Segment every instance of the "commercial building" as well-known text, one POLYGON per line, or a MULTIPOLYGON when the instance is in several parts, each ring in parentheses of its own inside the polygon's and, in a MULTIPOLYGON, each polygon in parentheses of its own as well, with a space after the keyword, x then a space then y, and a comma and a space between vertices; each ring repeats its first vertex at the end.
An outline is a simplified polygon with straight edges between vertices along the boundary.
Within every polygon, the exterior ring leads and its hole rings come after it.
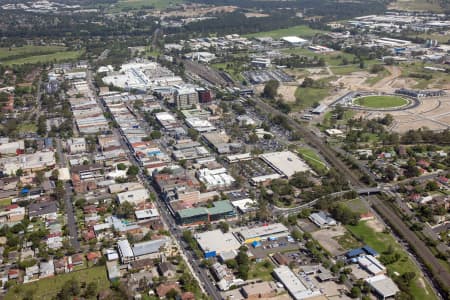
POLYGON ((321 211, 317 213, 312 213, 309 217, 310 221, 311 221, 320 228, 328 228, 334 226, 338 225, 337 224, 336 220, 335 220, 326 213, 323 211, 321 211))
POLYGON ((124 192, 117 194, 117 199, 120 204, 124 203, 125 202, 129 202, 130 204, 137 205, 137 204, 145 202, 149 197, 149 193, 148 193, 147 189, 143 188, 144 189, 138 189, 124 192))
POLYGON ((247 299, 252 299, 271 298, 276 296, 277 294, 277 288, 275 283, 273 282, 260 282, 256 283, 253 283, 246 285, 240 289, 243 296, 247 299))
POLYGON ((231 203, 240 213, 244 214, 252 211, 256 211, 258 209, 258 205, 256 201, 249 198, 245 198, 245 199, 236 200, 231 202, 231 203))
POLYGON ((3 166, 3 173, 12 175, 16 173, 16 171, 20 169, 26 172, 33 172, 41 170, 48 168, 54 167, 56 163, 55 156, 53 151, 38 151, 32 154, 23 154, 18 156, 0 159, 0 167, 3 166))
POLYGON ((225 157, 225 161, 228 163, 236 163, 238 162, 252 160, 253 158, 251 154, 249 153, 245 153, 243 154, 229 155, 225 157))
POLYGON ((121 240, 117 242, 117 247, 121 262, 125 264, 136 260, 151 259, 159 258, 161 255, 162 249, 169 243, 170 239, 166 237, 160 239, 137 243, 132 246, 131 245, 128 240, 121 240))
POLYGON ((374 257, 370 255, 364 255, 366 256, 362 256, 358 257, 358 264, 369 273, 372 275, 378 275, 386 273, 386 268, 379 260, 374 257))
POLYGON ((160 123, 161 126, 168 130, 178 127, 180 125, 179 123, 173 115, 167 112, 158 112, 160 113, 156 113, 155 116, 156 120, 160 123))
POLYGON ((300 38, 296 36, 286 36, 281 38, 281 40, 285 42, 294 46, 299 46, 304 45, 309 42, 308 41, 308 40, 300 38))
POLYGON ((3 143, 0 144, 0 154, 1 156, 12 155, 18 155, 24 152, 25 148, 24 144, 24 140, 19 140, 19 141, 3 143))
POLYGON ((297 172, 301 172, 310 171, 311 169, 299 156, 290 151, 283 151, 279 152, 266 153, 259 156, 264 161, 278 173, 283 176, 289 178, 297 172))
POLYGON ((270 224, 265 226, 261 226, 252 228, 245 228, 247 227, 241 228, 238 232, 238 234, 244 243, 248 244, 255 241, 259 241, 263 239, 272 238, 284 237, 289 235, 289 231, 287 227, 280 223, 270 224))
POLYGON ((178 210, 176 213, 176 219, 180 225, 191 225, 202 224, 208 222, 212 222, 217 221, 223 219, 227 219, 235 217, 236 213, 231 203, 227 200, 212 202, 213 206, 209 208, 203 207, 185 208, 187 209, 178 210))
POLYGON ((218 153, 221 154, 225 154, 229 153, 236 152, 240 149, 242 145, 238 143, 231 143, 231 138, 224 132, 214 132, 212 133, 206 133, 202 134, 202 139, 218 153))
POLYGON ((69 151, 70 154, 82 153, 86 151, 86 140, 83 138, 72 138, 67 141, 67 147, 69 151))
POLYGON ((174 98, 174 102, 177 109, 181 109, 190 108, 194 105, 197 105, 199 102, 199 97, 195 87, 186 85, 182 86, 175 86, 174 98))
POLYGON ((201 133, 215 131, 216 129, 217 128, 208 121, 209 120, 202 119, 195 117, 191 117, 193 118, 187 118, 185 121, 187 126, 196 130, 201 133))
POLYGON ((226 168, 220 168, 211 170, 207 168, 204 168, 197 171, 196 175, 200 182, 201 182, 206 186, 207 190, 216 189, 223 189, 231 186, 235 181, 235 180, 232 176, 228 174, 226 168))
POLYGON ((198 94, 199 102, 202 103, 208 103, 212 101, 212 95, 210 90, 203 88, 197 88, 196 90, 198 94))
POLYGON ((316 290, 310 289, 301 281, 289 267, 283 265, 279 267, 274 269, 274 275, 285 287, 288 291, 291 296, 296 300, 300 300, 315 297, 321 295, 320 290, 316 290))
POLYGON ((239 242, 231 232, 224 233, 219 229, 210 231, 195 234, 195 238, 197 242, 204 254, 205 258, 215 257, 220 255, 225 252, 235 252, 235 256, 237 254, 236 250, 238 250, 241 245, 239 242))
POLYGON ((391 279, 385 275, 379 275, 366 279, 366 281, 374 292, 382 299, 385 299, 393 297, 400 291, 396 284, 394 283, 392 279, 391 279))

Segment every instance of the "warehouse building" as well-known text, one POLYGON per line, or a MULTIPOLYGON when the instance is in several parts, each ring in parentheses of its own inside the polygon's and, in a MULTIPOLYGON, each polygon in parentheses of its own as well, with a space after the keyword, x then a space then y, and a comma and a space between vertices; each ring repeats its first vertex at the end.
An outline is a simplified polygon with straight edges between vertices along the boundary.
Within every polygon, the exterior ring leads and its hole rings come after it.
POLYGON ((385 275, 379 275, 366 279, 366 281, 374 292, 382 299, 392 298, 400 291, 396 284, 393 281, 393 280, 385 275))
POLYGON ((316 290, 310 289, 301 281, 289 267, 285 266, 281 266, 273 270, 275 278, 279 280, 285 287, 293 298, 297 300, 301 300, 319 296, 321 294, 320 290, 316 290))
POLYGON ((239 237, 241 238, 243 242, 247 244, 251 243, 255 241, 259 241, 263 239, 272 238, 284 237, 289 235, 289 231, 287 227, 280 223, 273 224, 251 228, 245 228, 247 227, 242 228, 238 233, 239 237))
POLYGON ((311 171, 311 168, 299 157, 291 151, 283 151, 279 152, 266 153, 259 156, 265 162, 278 173, 283 176, 289 178, 297 172, 311 171))
POLYGON ((199 246, 203 252, 205 258, 220 256, 224 253, 228 258, 228 253, 234 253, 233 258, 237 255, 237 251, 241 245, 239 242, 231 232, 224 233, 219 229, 215 230, 195 234, 195 238, 199 246))

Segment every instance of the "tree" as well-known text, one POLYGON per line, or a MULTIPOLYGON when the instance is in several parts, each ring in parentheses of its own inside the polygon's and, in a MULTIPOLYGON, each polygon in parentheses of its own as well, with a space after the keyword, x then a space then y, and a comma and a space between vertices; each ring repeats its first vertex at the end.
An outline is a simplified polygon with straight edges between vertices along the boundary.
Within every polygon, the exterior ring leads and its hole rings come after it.
POLYGON ((151 138, 154 139, 160 139, 162 135, 160 131, 157 130, 153 130, 150 135, 151 138))
POLYGON ((136 166, 130 166, 127 171, 127 175, 133 177, 135 177, 139 172, 139 168, 136 166))
POLYGON ((175 299, 177 298, 179 294, 177 290, 173 289, 172 289, 166 294, 166 298, 169 299, 175 299))
POLYGON ((350 292, 350 297, 355 298, 359 298, 361 295, 361 291, 359 287, 355 286, 353 286, 350 292))
POLYGON ((127 167, 126 166, 124 163, 120 163, 117 165, 117 169, 120 170, 126 170, 127 167))
POLYGON ((42 184, 45 179, 45 173, 42 171, 37 171, 36 174, 35 178, 36 182, 38 185, 42 184))
POLYGON ((128 217, 129 217, 133 216, 134 212, 134 208, 132 204, 127 201, 125 201, 119 205, 116 211, 117 214, 121 216, 128 217))
POLYGON ((190 138, 195 141, 198 139, 199 135, 198 131, 192 128, 188 128, 187 133, 190 138))
POLYGON ((279 83, 277 80, 270 80, 265 84, 263 92, 263 96, 270 99, 274 99, 278 93, 279 83))
POLYGON ((300 241, 303 237, 303 236, 300 230, 296 228, 292 231, 292 234, 291 232, 292 238, 293 238, 297 241, 300 241))
POLYGON ((301 85, 301 87, 306 88, 312 87, 316 84, 315 83, 314 79, 313 79, 309 77, 305 77, 301 85))
POLYGON ((96 296, 97 294, 97 289, 98 287, 96 282, 90 282, 87 286, 85 293, 85 295, 87 298, 91 298, 96 296))
POLYGON ((222 220, 219 224, 219 227, 223 233, 227 233, 229 230, 229 224, 223 221, 222 220))
POLYGON ((23 176, 24 173, 22 169, 18 169, 17 171, 16 169, 16 176, 21 177, 19 176, 23 176))

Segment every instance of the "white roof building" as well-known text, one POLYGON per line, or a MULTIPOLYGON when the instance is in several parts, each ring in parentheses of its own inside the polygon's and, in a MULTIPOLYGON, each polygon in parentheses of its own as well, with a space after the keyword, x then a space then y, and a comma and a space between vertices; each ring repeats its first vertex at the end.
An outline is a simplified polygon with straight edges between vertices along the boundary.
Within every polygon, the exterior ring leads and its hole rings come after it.
POLYGON ((224 168, 215 169, 211 170, 207 168, 204 168, 197 171, 197 176, 199 180, 206 185, 207 189, 219 188, 223 188, 231 186, 235 181, 235 180, 232 176, 228 174, 226 169, 224 168))
POLYGON ((266 226, 260 226, 252 228, 248 228, 244 227, 239 231, 240 236, 241 236, 245 243, 250 243, 256 240, 259 240, 264 238, 273 237, 278 237, 285 236, 289 235, 289 231, 287 227, 280 223, 273 223, 275 224, 270 224, 266 226))
POLYGON ((220 229, 195 234, 195 238, 200 247, 204 253, 215 252, 217 256, 224 252, 228 252, 237 250, 241 245, 239 242, 231 232, 223 233, 220 229))
POLYGON ((135 211, 135 215, 137 220, 143 220, 157 218, 159 217, 159 213, 157 209, 155 208, 151 208, 153 209, 149 209, 139 210, 135 211))
POLYGON ((217 130, 215 129, 217 128, 213 125, 207 120, 196 117, 191 117, 193 118, 189 118, 185 119, 186 124, 190 127, 200 132, 209 132, 217 130))
POLYGON ((393 280, 385 275, 379 275, 366 279, 366 281, 375 292, 383 299, 389 298, 394 296, 400 291, 396 284, 393 281, 393 280))
POLYGON ((259 156, 263 160, 277 172, 285 177, 290 178, 294 173, 299 172, 311 171, 311 168, 297 155, 290 151, 283 151, 279 152, 266 153, 259 156))
POLYGON ((300 45, 304 44, 308 42, 308 40, 300 38, 296 36, 284 36, 286 37, 282 37, 281 40, 291 44, 294 45, 300 45))
POLYGON ((128 202, 135 205, 144 202, 149 198, 149 194, 147 190, 148 189, 143 188, 142 189, 138 189, 124 192, 117 194, 117 198, 119 203, 121 204, 127 201, 128 202))
POLYGON ((122 262, 122 263, 126 263, 135 258, 130 244, 128 240, 121 240, 117 242, 118 251, 122 262))
POLYGON ((279 267, 274 269, 274 273, 276 277, 285 287, 289 292, 292 297, 297 300, 301 300, 321 295, 320 290, 313 290, 308 288, 295 274, 289 267, 283 265, 279 267))

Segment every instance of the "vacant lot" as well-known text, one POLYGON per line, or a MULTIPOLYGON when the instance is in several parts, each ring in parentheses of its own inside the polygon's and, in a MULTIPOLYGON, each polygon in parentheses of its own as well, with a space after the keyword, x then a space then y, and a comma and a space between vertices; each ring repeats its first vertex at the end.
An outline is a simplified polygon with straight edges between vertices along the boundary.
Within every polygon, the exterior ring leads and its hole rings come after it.
POLYGON ((10 289, 4 298, 5 300, 22 299, 31 294, 34 299, 56 299, 57 294, 67 281, 75 278, 80 284, 85 281, 86 285, 92 282, 96 282, 98 287, 97 291, 101 291, 109 288, 109 282, 107 278, 106 270, 104 266, 99 266, 91 268, 44 279, 31 283, 19 285, 10 289))
POLYGON ((401 97, 395 96, 368 96, 366 97, 361 97, 354 100, 354 103, 361 106, 371 108, 386 108, 399 107, 407 104, 408 102, 407 100, 401 97))
POLYGON ((338 239, 346 234, 347 230, 341 226, 337 226, 329 229, 322 229, 312 233, 313 238, 317 240, 323 248, 329 252, 333 256, 337 256, 344 253, 349 249, 345 249, 338 243, 338 239))
POLYGON ((316 88, 308 87, 306 88, 302 87, 298 87, 295 93, 296 100, 293 110, 296 111, 311 107, 315 104, 318 103, 329 95, 331 89, 327 87, 323 88, 316 88))

